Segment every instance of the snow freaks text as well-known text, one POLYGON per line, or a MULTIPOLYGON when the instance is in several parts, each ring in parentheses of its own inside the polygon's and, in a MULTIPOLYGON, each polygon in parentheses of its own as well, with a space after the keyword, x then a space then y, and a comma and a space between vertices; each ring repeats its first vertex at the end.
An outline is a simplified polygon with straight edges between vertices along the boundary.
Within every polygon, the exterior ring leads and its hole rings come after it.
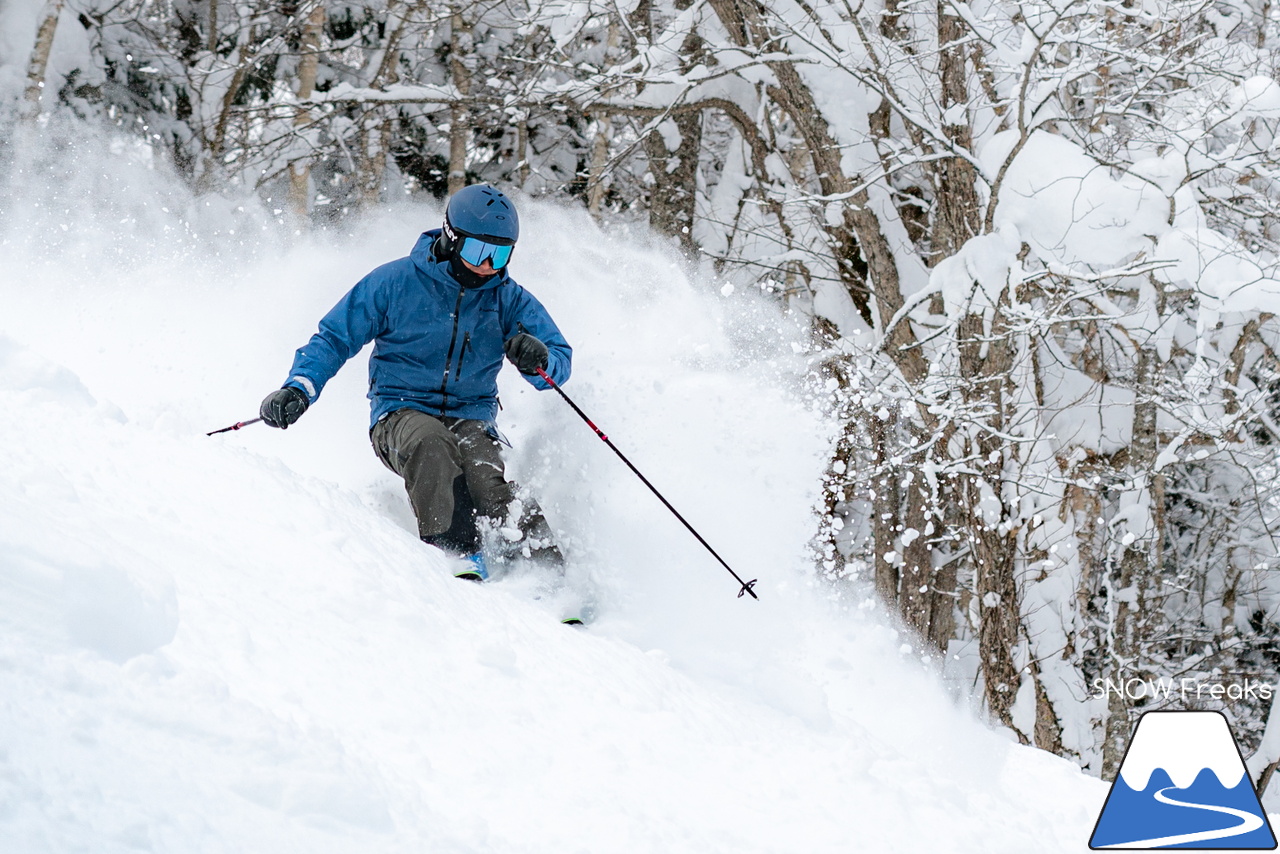
POLYGON ((1240 683, 1218 683, 1189 678, 1176 679, 1168 678, 1135 678, 1120 680, 1098 678, 1093 681, 1093 697, 1100 698, 1116 695, 1132 700, 1149 699, 1168 699, 1176 693, 1183 701, 1194 700, 1232 700, 1253 699, 1266 701, 1271 699, 1276 689, 1272 684, 1247 679, 1240 683))

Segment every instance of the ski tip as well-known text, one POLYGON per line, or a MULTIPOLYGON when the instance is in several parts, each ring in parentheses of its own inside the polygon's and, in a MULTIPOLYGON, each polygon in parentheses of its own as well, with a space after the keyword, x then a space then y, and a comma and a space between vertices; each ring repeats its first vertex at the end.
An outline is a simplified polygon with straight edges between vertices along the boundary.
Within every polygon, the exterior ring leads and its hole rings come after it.
POLYGON ((575 617, 566 617, 561 620, 562 625, 577 626, 585 626, 585 622, 581 618, 575 617))
POLYGON ((486 581, 490 577, 485 559, 481 553, 462 556, 463 566, 454 572, 454 577, 479 582, 486 581))

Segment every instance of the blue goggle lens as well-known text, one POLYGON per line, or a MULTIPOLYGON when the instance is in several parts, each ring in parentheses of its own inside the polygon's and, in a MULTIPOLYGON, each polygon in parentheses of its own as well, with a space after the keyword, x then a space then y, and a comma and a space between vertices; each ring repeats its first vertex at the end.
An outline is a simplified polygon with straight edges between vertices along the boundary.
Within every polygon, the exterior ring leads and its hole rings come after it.
POLYGON ((514 247, 510 245, 496 245, 474 237, 464 237, 458 249, 459 256, 468 263, 474 266, 481 266, 485 259, 489 259, 493 268, 497 270, 503 268, 508 262, 514 247))

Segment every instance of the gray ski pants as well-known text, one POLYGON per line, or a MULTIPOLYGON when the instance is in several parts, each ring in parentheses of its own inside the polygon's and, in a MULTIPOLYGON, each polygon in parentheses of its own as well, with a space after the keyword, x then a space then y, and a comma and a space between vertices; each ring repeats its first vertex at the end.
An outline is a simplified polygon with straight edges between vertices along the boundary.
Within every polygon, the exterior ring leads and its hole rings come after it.
MULTIPOLYGON (((415 409, 405 408, 393 412, 375 425, 371 432, 371 440, 377 456, 389 469, 402 477, 418 524, 420 538, 431 538, 449 531, 454 519, 456 478, 462 477, 478 515, 499 521, 504 520, 516 494, 516 485, 506 480, 499 442, 489 434, 487 424, 481 421, 434 416, 415 409)), ((541 547, 553 550, 549 529, 540 509, 531 499, 523 499, 523 513, 516 524, 534 549, 541 547)))

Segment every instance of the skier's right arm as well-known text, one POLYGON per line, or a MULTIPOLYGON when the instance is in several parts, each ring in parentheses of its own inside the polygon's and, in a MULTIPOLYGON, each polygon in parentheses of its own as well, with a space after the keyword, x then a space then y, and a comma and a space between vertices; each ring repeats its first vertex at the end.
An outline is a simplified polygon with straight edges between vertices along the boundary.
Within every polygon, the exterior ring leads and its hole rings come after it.
POLYGON ((320 320, 319 329, 303 347, 297 350, 289 376, 281 391, 273 392, 263 403, 262 412, 265 421, 272 426, 286 427, 298 419, 304 410, 318 398, 325 385, 350 358, 383 331, 387 315, 389 298, 386 278, 375 271, 359 282, 320 320), (268 403, 281 396, 282 391, 296 389, 305 399, 305 403, 299 400, 294 412, 284 411, 279 419, 266 417, 268 403))

